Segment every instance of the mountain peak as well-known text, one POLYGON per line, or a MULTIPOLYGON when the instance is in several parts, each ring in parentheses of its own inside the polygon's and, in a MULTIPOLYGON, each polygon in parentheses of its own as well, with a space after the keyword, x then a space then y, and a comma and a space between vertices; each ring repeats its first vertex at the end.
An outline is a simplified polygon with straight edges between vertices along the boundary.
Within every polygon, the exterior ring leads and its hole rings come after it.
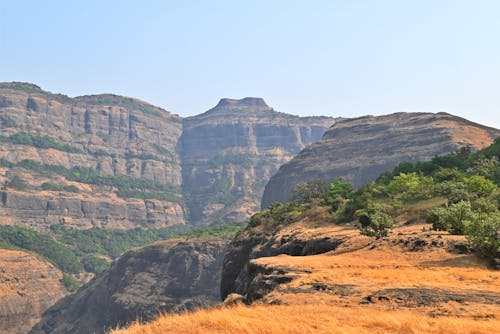
POLYGON ((262 98, 254 97, 246 97, 242 99, 238 99, 222 98, 219 102, 214 109, 220 109, 218 108, 229 109, 257 109, 262 110, 264 109, 269 110, 271 109, 262 98))

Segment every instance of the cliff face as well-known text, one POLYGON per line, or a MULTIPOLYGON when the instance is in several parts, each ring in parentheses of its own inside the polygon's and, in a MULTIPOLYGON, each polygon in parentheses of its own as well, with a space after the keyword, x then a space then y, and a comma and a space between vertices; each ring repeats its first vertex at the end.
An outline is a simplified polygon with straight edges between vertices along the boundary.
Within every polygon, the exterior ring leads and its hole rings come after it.
POLYGON ((195 224, 205 225, 220 221, 241 221, 247 219, 258 210, 261 197, 266 183, 282 164, 288 161, 303 148, 319 139, 330 125, 334 124, 334 119, 326 117, 299 117, 276 112, 260 98, 245 98, 240 100, 222 99, 217 106, 203 114, 183 119, 183 133, 178 147, 182 158, 183 187, 191 221, 195 224))
POLYGON ((4 186, 0 194, 0 218, 3 223, 18 223, 41 229, 50 224, 69 224, 81 229, 97 226, 115 228, 127 228, 146 223, 152 228, 185 222, 180 193, 181 181, 180 160, 175 149, 182 130, 180 117, 136 99, 111 95, 84 96, 72 99, 65 96, 48 93, 33 84, 3 83, 0 87, 0 181, 4 186))
POLYGON ((0 83, 0 185, 0 219, 3 224, 19 224, 45 231, 49 225, 60 224, 83 229, 94 227, 115 228, 131 228, 139 226, 158 228, 190 221, 195 225, 231 220, 242 221, 257 211, 265 184, 278 167, 307 145, 319 139, 334 120, 326 117, 299 117, 276 112, 266 105, 262 99, 250 98, 239 100, 223 99, 216 107, 201 115, 184 119, 140 100, 108 94, 72 98, 47 92, 32 84, 18 83, 0 83))
POLYGON ((0 332, 14 334, 23 334, 29 331, 31 327, 39 321, 43 312, 55 303, 66 294, 66 290, 59 280, 62 278, 62 273, 51 264, 32 254, 20 251, 7 249, 0 249, 0 332))
POLYGON ((31 333, 76 333, 104 333, 106 329, 129 323, 137 319, 151 320, 163 312, 175 312, 212 305, 220 301, 220 272, 226 240, 172 240, 158 242, 145 247, 129 251, 112 264, 109 270, 94 279, 75 293, 61 300, 44 314, 42 320, 32 329, 31 333))
POLYGON ((263 195, 261 208, 265 208, 275 201, 286 202, 291 198, 293 188, 297 183, 318 179, 329 182, 339 177, 343 177, 357 187, 376 178, 382 173, 392 169, 401 162, 429 160, 435 156, 452 152, 464 146, 469 146, 473 149, 479 149, 490 145, 495 137, 500 135, 500 130, 486 127, 446 113, 397 113, 383 116, 370 116, 339 121, 325 133, 322 139, 301 151, 294 159, 283 165, 267 184, 263 195))

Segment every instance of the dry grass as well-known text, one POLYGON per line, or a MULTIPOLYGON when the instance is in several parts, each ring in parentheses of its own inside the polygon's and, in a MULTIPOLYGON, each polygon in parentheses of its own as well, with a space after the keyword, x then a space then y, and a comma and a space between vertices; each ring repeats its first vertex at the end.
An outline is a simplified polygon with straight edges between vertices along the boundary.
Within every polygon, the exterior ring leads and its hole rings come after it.
POLYGON ((128 328, 112 332, 117 334, 202 333, 234 333, 253 334, 276 333, 428 333, 496 333, 500 327, 500 304, 481 304, 473 302, 447 302, 439 304, 419 304, 415 306, 403 306, 396 301, 363 304, 363 297, 386 288, 423 288, 454 292, 464 295, 482 293, 500 293, 500 272, 489 269, 485 263, 472 254, 459 254, 447 252, 446 247, 426 247, 413 252, 401 246, 399 239, 420 239, 446 241, 464 241, 462 237, 422 231, 422 225, 398 226, 390 237, 375 241, 348 227, 330 226, 310 228, 296 225, 285 228, 307 239, 328 235, 346 238, 342 246, 329 253, 311 256, 290 256, 284 255, 255 259, 255 264, 271 268, 288 268, 295 279, 266 295, 268 301, 279 301, 281 305, 259 304, 248 306, 223 307, 176 315, 166 315, 149 324, 135 324, 128 328), (311 290, 312 283, 321 283, 330 286, 350 286, 354 291, 346 294, 311 290))
POLYGON ((147 325, 135 324, 127 329, 113 331, 112 334, 158 334, 163 333, 194 334, 210 333, 225 334, 233 333, 250 334, 283 333, 293 334, 320 333, 368 333, 372 334, 381 333, 399 333, 403 334, 420 333, 495 333, 500 327, 500 321, 495 319, 490 321, 466 319, 453 317, 444 317, 434 318, 418 312, 412 312, 407 310, 383 311, 367 307, 334 307, 324 304, 322 305, 258 305, 249 307, 240 305, 229 308, 220 308, 205 310, 179 315, 166 315, 147 325))

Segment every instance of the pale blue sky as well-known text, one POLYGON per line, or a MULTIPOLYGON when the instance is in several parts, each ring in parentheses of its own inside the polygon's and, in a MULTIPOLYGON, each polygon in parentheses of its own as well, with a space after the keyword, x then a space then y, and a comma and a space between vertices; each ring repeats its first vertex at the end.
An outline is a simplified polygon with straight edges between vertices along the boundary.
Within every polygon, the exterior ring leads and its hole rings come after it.
POLYGON ((200 1, 102 1, 0 0, 0 81, 25 81, 35 83, 47 90, 72 96, 108 92, 140 98, 184 116, 200 113, 215 105, 220 97, 260 96, 278 111, 303 115, 325 115, 351 117, 369 114, 383 114, 401 111, 447 111, 500 129, 500 1, 486 0, 344 1, 200 1))

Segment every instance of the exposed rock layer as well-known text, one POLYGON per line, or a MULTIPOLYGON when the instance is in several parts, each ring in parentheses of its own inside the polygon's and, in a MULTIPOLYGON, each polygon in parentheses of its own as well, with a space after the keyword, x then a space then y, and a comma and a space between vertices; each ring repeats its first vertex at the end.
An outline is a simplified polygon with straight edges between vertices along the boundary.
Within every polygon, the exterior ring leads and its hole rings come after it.
POLYGON ((397 113, 383 116, 368 116, 354 119, 340 120, 324 134, 322 139, 301 151, 294 159, 280 167, 279 171, 271 178, 264 191, 261 208, 265 208, 275 201, 285 202, 289 200, 294 186, 298 183, 317 179, 329 182, 339 177, 343 177, 357 187, 376 178, 382 173, 395 167, 401 162, 427 161, 435 156, 452 152, 467 145, 473 149, 481 149, 491 144, 494 138, 500 135, 500 130, 486 127, 446 113, 397 113))
POLYGON ((53 265, 33 254, 16 250, 4 249, 0 249, 0 333, 21 334, 27 333, 33 325, 39 321, 41 316, 44 311, 54 304, 67 293, 60 281, 62 277, 62 273, 56 268, 53 265))
POLYGON ((75 333, 104 333, 106 329, 129 323, 137 319, 150 320, 162 312, 174 312, 212 305, 220 301, 220 273, 226 241, 220 240, 181 240, 161 241, 145 247, 129 251, 112 264, 111 268, 81 288, 74 294, 63 299, 43 315, 42 321, 35 326, 30 333, 75 333))
POLYGON ((216 107, 200 115, 183 119, 183 134, 180 141, 179 150, 182 158, 183 186, 192 223, 205 225, 219 221, 241 221, 247 219, 258 210, 265 184, 281 165, 289 160, 307 145, 321 138, 326 129, 334 123, 334 119, 326 117, 298 117, 274 111, 261 98, 247 98, 240 100, 222 99, 216 107))
POLYGON ((16 83, 0 83, 0 182, 3 186, 0 196, 0 219, 3 224, 21 224, 42 230, 53 224, 63 224, 78 228, 102 227, 107 228, 131 228, 139 226, 158 228, 189 221, 193 224, 208 224, 220 221, 242 221, 257 211, 265 184, 280 165, 289 160, 306 145, 318 140, 335 119, 324 117, 299 117, 276 112, 266 105, 262 99, 250 98, 239 100, 222 99, 216 107, 201 115, 184 119, 140 100, 108 94, 72 98, 47 92, 32 84, 16 83), (93 172, 105 177, 96 181, 93 172), (134 183, 134 187, 127 187, 127 182, 134 183))
POLYGON ((45 92, 35 85, 16 83, 0 83, 0 122, 2 139, 0 143, 0 158, 2 162, 0 170, 0 181, 6 189, 1 192, 0 217, 3 223, 18 223, 37 228, 56 223, 72 224, 79 229, 100 226, 118 228, 128 228, 146 223, 154 228, 186 222, 180 201, 133 198, 131 194, 119 198, 114 195, 116 187, 96 182, 83 183, 69 180, 61 175, 64 171, 76 167, 88 168, 71 176, 85 178, 89 170, 107 177, 126 177, 137 180, 149 180, 155 184, 171 188, 171 197, 180 196, 181 180, 180 160, 175 149, 182 130, 181 118, 166 111, 136 99, 111 95, 84 96, 72 99, 65 96, 45 92), (27 160, 33 161, 29 168, 19 165, 27 160), (53 166, 50 171, 39 168, 40 164, 53 166), (23 183, 14 185, 12 180, 16 177, 23 183))

